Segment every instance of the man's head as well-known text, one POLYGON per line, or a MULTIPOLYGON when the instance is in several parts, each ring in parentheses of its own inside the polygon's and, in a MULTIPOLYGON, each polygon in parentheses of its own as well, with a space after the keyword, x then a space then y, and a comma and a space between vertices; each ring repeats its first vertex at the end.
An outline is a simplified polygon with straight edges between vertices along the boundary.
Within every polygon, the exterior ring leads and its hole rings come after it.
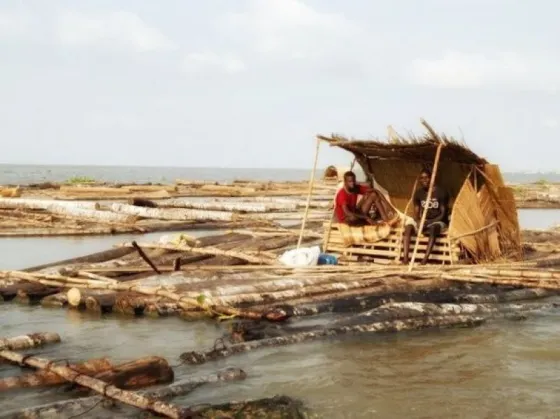
POLYGON ((426 189, 429 188, 430 181, 432 173, 431 172, 428 168, 424 168, 420 173, 419 180, 421 186, 426 189))
POLYGON ((344 174, 344 186, 346 190, 351 191, 355 189, 356 185, 356 176, 353 171, 349 171, 344 174))

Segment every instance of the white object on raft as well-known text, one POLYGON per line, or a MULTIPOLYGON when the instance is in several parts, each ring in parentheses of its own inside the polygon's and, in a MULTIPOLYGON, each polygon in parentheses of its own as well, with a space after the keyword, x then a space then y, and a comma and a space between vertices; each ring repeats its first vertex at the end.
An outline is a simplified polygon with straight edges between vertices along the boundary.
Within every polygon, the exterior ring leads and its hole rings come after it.
POLYGON ((280 256, 279 260, 282 264, 293 267, 304 266, 314 266, 318 264, 318 260, 321 250, 319 246, 313 246, 315 247, 294 249, 287 251, 280 256))

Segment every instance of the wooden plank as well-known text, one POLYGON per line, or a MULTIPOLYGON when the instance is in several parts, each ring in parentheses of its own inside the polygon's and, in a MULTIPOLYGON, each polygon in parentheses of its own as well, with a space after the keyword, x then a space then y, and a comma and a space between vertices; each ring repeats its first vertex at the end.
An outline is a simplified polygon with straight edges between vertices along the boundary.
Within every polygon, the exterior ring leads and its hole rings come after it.
MULTIPOLYGON (((376 257, 391 258, 396 258, 396 251, 391 251, 376 249, 354 248, 356 247, 348 248, 328 245, 327 251, 335 252, 340 253, 349 253, 353 255, 363 255, 376 257)), ((443 255, 432 253, 429 258, 429 260, 451 262, 451 260, 455 261, 459 260, 455 257, 451 256, 448 254, 443 255)), ((425 252, 419 252, 418 255, 420 257, 424 257, 425 252)))
MULTIPOLYGON (((370 243, 356 244, 349 247, 349 249, 354 248, 381 248, 396 249, 397 244, 396 242, 378 241, 379 242, 370 243)), ((448 244, 440 242, 439 244, 437 241, 433 248, 433 251, 448 252, 450 251, 450 248, 448 244)), ((336 237, 329 240, 329 245, 344 246, 344 239, 336 237)), ((460 249, 456 246, 452 246, 451 251, 454 253, 460 253, 460 249)), ((428 245, 427 244, 420 244, 419 247, 420 250, 426 250, 428 245)))

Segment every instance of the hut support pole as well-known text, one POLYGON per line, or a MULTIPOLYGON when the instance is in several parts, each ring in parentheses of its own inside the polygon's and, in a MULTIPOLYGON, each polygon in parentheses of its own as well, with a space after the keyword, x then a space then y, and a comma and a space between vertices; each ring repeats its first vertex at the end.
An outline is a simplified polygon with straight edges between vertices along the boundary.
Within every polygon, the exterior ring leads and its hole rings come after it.
MULTIPOLYGON (((338 193, 337 189, 333 198, 333 208, 331 212, 331 216, 329 222, 326 233, 326 235, 323 246, 323 252, 327 251, 329 240, 330 242, 331 231, 336 209, 336 197, 338 193)), ((352 171, 356 162, 356 158, 354 158, 350 166, 350 171, 352 171)))
POLYGON ((405 228, 406 227, 404 223, 406 219, 408 210, 414 198, 414 194, 415 194, 418 182, 418 177, 417 177, 414 183, 411 194, 410 198, 405 207, 404 212, 405 219, 403 219, 403 223, 401 231, 396 247, 396 256, 395 261, 399 261, 402 249, 402 245, 405 228))
POLYGON ((414 266, 415 260, 417 253, 419 245, 420 238, 423 230, 426 219, 428 207, 428 202, 430 202, 432 195, 439 163, 441 152, 443 145, 441 141, 437 149, 434 164, 430 181, 429 188, 426 199, 426 204, 423 210, 421 219, 418 227, 414 250, 412 256, 408 269, 408 272, 411 272, 414 266))
POLYGON ((318 159, 319 151, 321 141, 318 137, 316 140, 316 148, 313 166, 310 179, 305 211, 304 215, 296 248, 298 249, 300 248, 304 233, 306 223, 309 211, 313 188, 318 159))

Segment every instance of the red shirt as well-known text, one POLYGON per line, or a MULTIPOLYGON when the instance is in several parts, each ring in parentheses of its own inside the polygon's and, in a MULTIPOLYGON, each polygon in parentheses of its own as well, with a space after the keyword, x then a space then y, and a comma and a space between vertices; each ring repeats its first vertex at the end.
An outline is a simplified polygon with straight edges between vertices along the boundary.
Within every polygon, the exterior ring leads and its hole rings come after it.
POLYGON ((358 185, 359 189, 359 193, 348 193, 343 187, 338 191, 335 200, 335 213, 337 218, 339 222, 344 222, 345 216, 343 208, 343 205, 346 204, 349 210, 353 212, 356 211, 356 207, 358 198, 358 195, 363 195, 372 190, 371 188, 365 185, 358 185))

